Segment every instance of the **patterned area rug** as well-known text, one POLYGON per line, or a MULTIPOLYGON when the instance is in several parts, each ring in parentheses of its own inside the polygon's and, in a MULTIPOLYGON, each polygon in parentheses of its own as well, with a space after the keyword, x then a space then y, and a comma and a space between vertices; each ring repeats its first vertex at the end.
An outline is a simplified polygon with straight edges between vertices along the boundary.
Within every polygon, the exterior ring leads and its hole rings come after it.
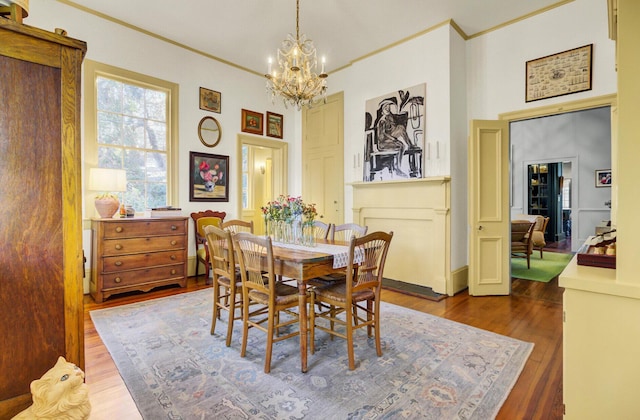
POLYGON ((215 336, 210 335, 212 291, 208 289, 155 300, 90 312, 98 332, 112 356, 144 419, 205 419, 214 418, 237 419, 355 419, 374 418, 489 419, 495 416, 515 383, 533 347, 528 343, 390 304, 382 303, 382 321, 383 357, 376 357, 374 341, 367 338, 365 330, 357 330, 355 345, 356 370, 348 371, 345 340, 337 338, 331 341, 325 333, 318 331, 316 335, 316 353, 309 356, 309 371, 304 375, 300 370, 298 337, 274 344, 271 374, 263 374, 265 336, 261 331, 250 331, 246 358, 240 358, 241 322, 236 321, 231 348, 225 346, 226 314, 219 322, 215 336))

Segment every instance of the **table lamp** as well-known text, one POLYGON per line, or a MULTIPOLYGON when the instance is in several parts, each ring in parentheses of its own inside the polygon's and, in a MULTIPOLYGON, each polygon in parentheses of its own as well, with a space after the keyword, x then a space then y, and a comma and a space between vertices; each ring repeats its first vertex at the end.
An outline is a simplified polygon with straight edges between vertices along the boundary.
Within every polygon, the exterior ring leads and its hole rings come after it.
POLYGON ((126 191, 127 184, 126 177, 126 170, 119 169, 97 168, 90 168, 89 177, 89 185, 87 189, 100 192, 95 198, 95 207, 101 218, 112 218, 117 211, 120 205, 118 197, 110 193, 117 192, 121 192, 126 191))

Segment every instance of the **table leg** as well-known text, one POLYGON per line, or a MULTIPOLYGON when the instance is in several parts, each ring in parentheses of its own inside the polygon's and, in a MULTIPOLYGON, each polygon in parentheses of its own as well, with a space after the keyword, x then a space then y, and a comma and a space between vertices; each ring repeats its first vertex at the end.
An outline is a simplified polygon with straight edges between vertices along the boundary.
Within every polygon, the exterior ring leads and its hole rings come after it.
POLYGON ((306 373, 307 371, 307 342, 308 328, 307 305, 307 288, 303 281, 298 281, 299 295, 299 319, 300 341, 301 372, 306 373))

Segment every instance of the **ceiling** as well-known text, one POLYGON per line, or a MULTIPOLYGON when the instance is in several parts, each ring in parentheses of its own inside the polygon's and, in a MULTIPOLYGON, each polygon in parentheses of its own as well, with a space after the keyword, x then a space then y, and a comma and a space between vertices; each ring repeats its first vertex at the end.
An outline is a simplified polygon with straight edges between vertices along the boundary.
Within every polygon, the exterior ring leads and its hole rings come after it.
MULTIPOLYGON (((300 32, 313 40, 318 52, 318 59, 326 55, 328 73, 341 68, 366 55, 452 19, 468 37, 516 19, 573 0, 321 0, 300 0, 300 32)), ((171 41, 260 74, 266 73, 268 56, 275 57, 277 49, 288 33, 295 34, 296 0, 146 0, 59 0, 64 3, 93 11, 171 41)))

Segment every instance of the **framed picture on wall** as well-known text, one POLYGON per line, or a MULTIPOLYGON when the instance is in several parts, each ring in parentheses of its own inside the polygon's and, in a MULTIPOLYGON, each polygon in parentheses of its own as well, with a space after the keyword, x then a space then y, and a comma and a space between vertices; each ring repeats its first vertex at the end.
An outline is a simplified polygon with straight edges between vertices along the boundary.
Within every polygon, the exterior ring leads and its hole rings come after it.
POLYGON ((199 97, 200 109, 217 113, 221 113, 221 94, 222 93, 201 87, 200 86, 199 97))
POLYGON ((261 135, 263 134, 263 119, 264 117, 262 113, 260 113, 244 109, 242 109, 241 120, 241 131, 244 132, 261 135))
POLYGON ((595 181, 596 187, 611 187, 612 177, 611 169, 601 169, 595 171, 595 181))
POLYGON ((593 45, 589 44, 581 47, 532 60, 526 62, 525 77, 526 86, 525 91, 525 101, 528 102, 565 95, 592 89, 592 53, 593 45))
POLYGON ((229 157, 227 156, 202 153, 192 151, 190 154, 190 161, 189 165, 190 173, 190 201, 225 202, 229 202, 229 157))
POLYGON ((267 120, 266 129, 266 136, 273 137, 281 139, 283 138, 283 115, 267 111, 267 115, 266 120, 267 120))

